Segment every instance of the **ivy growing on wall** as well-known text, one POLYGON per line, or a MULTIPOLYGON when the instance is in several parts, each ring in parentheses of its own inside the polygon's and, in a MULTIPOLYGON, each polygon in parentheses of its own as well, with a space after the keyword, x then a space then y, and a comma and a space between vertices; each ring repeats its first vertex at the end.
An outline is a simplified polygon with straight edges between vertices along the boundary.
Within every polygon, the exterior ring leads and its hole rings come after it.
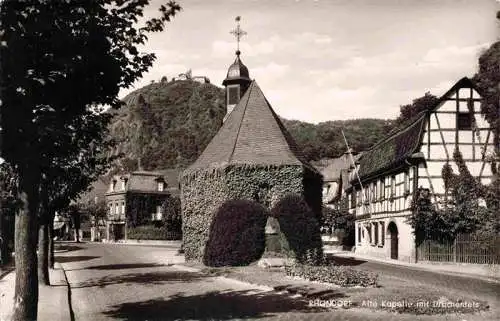
POLYGON ((456 149, 453 155, 453 159, 458 168, 458 173, 454 173, 450 163, 443 165, 442 176, 445 187, 445 197, 443 202, 438 206, 432 203, 429 192, 425 190, 419 190, 417 195, 412 204, 413 213, 409 218, 409 222, 414 229, 417 245, 427 238, 440 241, 451 241, 460 233, 470 233, 479 235, 487 243, 500 233, 499 213, 500 209, 500 191, 497 179, 488 185, 484 185, 470 173, 460 151, 456 149))
POLYGON ((307 202, 317 216, 321 217, 321 198, 322 180, 319 174, 315 177, 312 172, 305 180, 306 170, 303 166, 293 165, 271 166, 247 165, 239 165, 185 172, 182 179, 182 192, 181 197, 183 225, 183 243, 185 254, 187 260, 201 260, 206 242, 209 236, 209 230, 214 214, 222 204, 229 200, 238 199, 243 199, 255 201, 270 209, 286 195, 296 193, 305 196, 307 202))
POLYGON ((127 225, 131 227, 148 224, 151 223, 152 219, 151 215, 156 212, 156 206, 162 206, 168 199, 170 195, 160 194, 149 194, 128 192, 126 200, 126 207, 127 225))

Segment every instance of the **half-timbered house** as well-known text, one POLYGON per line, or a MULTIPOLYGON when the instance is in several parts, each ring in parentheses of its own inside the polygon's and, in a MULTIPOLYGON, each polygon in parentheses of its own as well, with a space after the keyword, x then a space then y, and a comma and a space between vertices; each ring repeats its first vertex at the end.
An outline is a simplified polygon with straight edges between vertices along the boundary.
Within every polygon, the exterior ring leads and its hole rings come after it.
POLYGON ((481 97, 470 78, 463 78, 444 94, 433 108, 418 115, 404 127, 392 133, 363 154, 356 166, 356 170, 351 170, 349 179, 352 185, 346 193, 350 211, 356 218, 356 253, 382 258, 393 259, 414 263, 416 256, 415 241, 412 228, 406 220, 411 213, 411 202, 420 188, 429 192, 433 200, 438 203, 445 195, 444 181, 441 175, 443 165, 449 163, 457 174, 458 169, 453 159, 453 152, 458 147, 472 175, 479 178, 484 183, 490 183, 492 176, 491 168, 487 163, 487 154, 494 149, 492 131, 488 123, 479 112, 481 97))

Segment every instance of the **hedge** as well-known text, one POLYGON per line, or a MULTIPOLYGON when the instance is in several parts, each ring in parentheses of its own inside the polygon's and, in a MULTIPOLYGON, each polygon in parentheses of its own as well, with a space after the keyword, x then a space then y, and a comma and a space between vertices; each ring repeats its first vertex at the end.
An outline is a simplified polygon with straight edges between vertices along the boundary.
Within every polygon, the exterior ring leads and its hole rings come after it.
POLYGON ((320 230, 320 227, 315 215, 308 205, 304 198, 300 195, 296 194, 289 194, 276 204, 271 211, 271 215, 278 219, 281 231, 280 235, 287 240, 283 243, 288 245, 290 251, 289 256, 293 257, 300 263, 310 262, 313 264, 319 264, 323 259, 323 247, 320 230))
POLYGON ((170 231, 162 227, 157 227, 153 225, 141 225, 143 226, 129 227, 127 230, 127 239, 148 240, 178 240, 182 239, 182 233, 175 231, 170 231))
POLYGON ((265 245, 265 237, 264 232, 267 216, 267 210, 261 205, 253 201, 245 200, 232 200, 223 204, 217 212, 211 225, 209 239, 205 248, 203 263, 208 266, 218 267, 223 266, 236 266, 247 265, 259 259, 264 251, 265 245))

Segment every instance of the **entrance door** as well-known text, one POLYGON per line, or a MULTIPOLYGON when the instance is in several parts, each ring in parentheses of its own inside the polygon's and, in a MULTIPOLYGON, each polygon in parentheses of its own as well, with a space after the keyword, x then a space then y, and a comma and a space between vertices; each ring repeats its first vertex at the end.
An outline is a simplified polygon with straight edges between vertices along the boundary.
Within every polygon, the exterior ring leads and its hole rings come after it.
POLYGON ((390 251, 391 259, 398 259, 398 230, 396 225, 393 221, 388 225, 388 229, 390 236, 391 243, 390 251))
POLYGON ((122 224, 116 224, 112 227, 114 227, 113 232, 114 230, 114 240, 116 241, 120 240, 124 238, 124 233, 123 228, 124 230, 124 225, 122 224))

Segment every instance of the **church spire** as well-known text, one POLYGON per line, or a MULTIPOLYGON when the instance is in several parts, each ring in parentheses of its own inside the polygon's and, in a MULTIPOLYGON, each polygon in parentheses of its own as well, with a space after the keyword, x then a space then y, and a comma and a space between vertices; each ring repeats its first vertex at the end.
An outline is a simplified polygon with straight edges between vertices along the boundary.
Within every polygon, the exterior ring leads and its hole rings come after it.
POLYGON ((249 75, 248 69, 242 62, 240 58, 241 51, 240 50, 240 41, 243 36, 247 34, 240 26, 241 17, 237 16, 235 20, 237 24, 236 28, 229 32, 234 35, 237 43, 236 58, 232 65, 229 67, 226 79, 222 82, 226 89, 226 115, 224 118, 224 122, 237 104, 248 88, 251 82, 249 75))

